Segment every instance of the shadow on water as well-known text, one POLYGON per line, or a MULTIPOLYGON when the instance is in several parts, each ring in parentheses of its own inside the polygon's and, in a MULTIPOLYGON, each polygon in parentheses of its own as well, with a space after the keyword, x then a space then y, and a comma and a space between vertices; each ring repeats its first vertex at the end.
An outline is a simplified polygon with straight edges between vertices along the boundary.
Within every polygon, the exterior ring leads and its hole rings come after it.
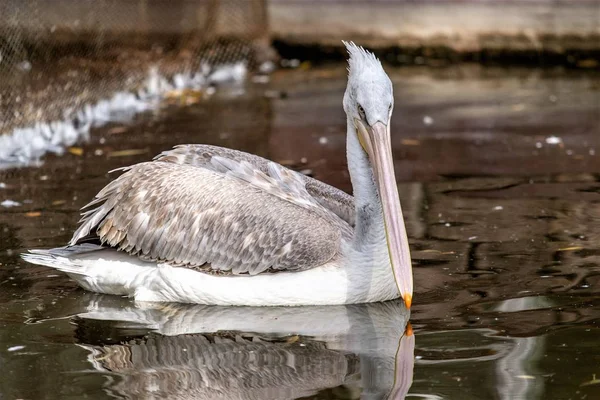
POLYGON ((438 70, 411 68, 390 71, 395 84, 396 106, 392 124, 396 171, 413 257, 416 291, 409 330, 406 312, 398 302, 354 306, 257 309, 174 305, 141 305, 122 298, 85 293, 62 274, 20 262, 18 253, 28 248, 59 246, 68 241, 79 217, 79 209, 111 178, 105 171, 149 159, 163 150, 180 143, 208 143, 237 148, 274 159, 341 188, 351 190, 345 166, 345 124, 341 101, 345 83, 344 67, 275 72, 269 85, 249 84, 244 92, 221 90, 209 100, 182 107, 166 106, 152 114, 141 115, 128 126, 110 125, 94 131, 89 139, 61 157, 47 156, 43 167, 0 171, 0 265, 0 398, 183 398, 312 399, 405 398, 454 399, 592 399, 600 395, 600 290, 600 157, 600 76, 594 73, 456 67, 438 70))

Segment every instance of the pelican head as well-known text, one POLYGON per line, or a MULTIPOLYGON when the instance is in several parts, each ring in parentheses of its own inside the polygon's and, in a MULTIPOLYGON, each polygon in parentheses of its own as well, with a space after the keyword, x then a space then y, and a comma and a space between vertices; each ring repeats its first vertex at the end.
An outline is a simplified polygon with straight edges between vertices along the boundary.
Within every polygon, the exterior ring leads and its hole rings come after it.
POLYGON ((361 148, 371 169, 382 211, 390 263, 398 290, 405 302, 406 306, 410 308, 413 290, 412 269, 408 242, 395 177, 391 147, 390 132, 390 122, 394 101, 392 83, 378 59, 372 54, 351 42, 344 42, 349 53, 349 76, 343 103, 348 120, 354 127, 354 132, 348 132, 349 135, 356 135, 361 148))

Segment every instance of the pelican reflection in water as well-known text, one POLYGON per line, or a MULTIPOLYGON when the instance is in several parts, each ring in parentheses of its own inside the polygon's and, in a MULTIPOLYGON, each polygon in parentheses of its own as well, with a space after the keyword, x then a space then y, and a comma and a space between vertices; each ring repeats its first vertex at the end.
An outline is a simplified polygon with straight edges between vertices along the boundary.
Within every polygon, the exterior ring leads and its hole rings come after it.
POLYGON ((154 160, 123 168, 124 173, 101 190, 87 208, 69 246, 50 250, 34 250, 23 256, 27 261, 65 271, 85 289, 102 293, 131 296, 140 301, 176 302, 224 305, 271 306, 284 305, 328 305, 376 302, 402 297, 407 307, 411 306, 413 289, 410 253, 395 178, 390 139, 390 121, 394 102, 392 84, 376 56, 351 43, 345 43, 349 54, 349 75, 343 105, 347 118, 347 158, 354 196, 255 155, 210 145, 184 145, 163 153, 154 160))
POLYGON ((109 377, 104 389, 118 398, 221 399, 274 400, 307 397, 328 389, 335 389, 334 393, 345 393, 342 398, 403 400, 412 384, 414 361, 414 337, 407 325, 409 313, 400 301, 345 306, 273 307, 231 307, 173 304, 165 305, 141 303, 143 308, 129 304, 124 306, 122 299, 105 297, 93 302, 90 312, 81 314, 76 319, 76 334, 81 346, 89 351, 88 359, 96 370, 109 377), (112 343, 103 343, 105 336, 111 336, 112 343))

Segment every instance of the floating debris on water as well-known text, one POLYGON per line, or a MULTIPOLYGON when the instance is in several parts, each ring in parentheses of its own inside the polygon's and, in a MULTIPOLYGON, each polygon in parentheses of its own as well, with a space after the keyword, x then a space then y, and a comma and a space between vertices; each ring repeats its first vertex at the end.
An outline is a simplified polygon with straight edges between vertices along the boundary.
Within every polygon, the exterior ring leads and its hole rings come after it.
POLYGON ((68 150, 69 153, 78 156, 82 156, 84 152, 83 148, 79 147, 69 147, 68 150))
POLYGON ((116 151, 111 152, 106 155, 110 158, 117 157, 124 157, 138 155, 145 154, 149 152, 149 148, 146 148, 142 149, 131 149, 116 151))
POLYGON ((0 203, 0 205, 6 208, 21 206, 21 203, 8 199, 6 199, 0 203))
POLYGON ((16 345, 18 346, 13 346, 8 348, 7 351, 10 352, 18 351, 23 349, 26 347, 23 345, 16 345))
POLYGON ((111 135, 116 134, 120 134, 125 132, 129 129, 127 127, 123 126, 120 126, 109 129, 107 132, 107 134, 111 135))
POLYGON ((574 246, 570 247, 562 248, 557 249, 557 251, 561 252, 572 251, 576 251, 581 250, 584 248, 581 246, 574 246))
POLYGON ((532 380, 536 379, 535 376, 529 375, 517 375, 516 377, 520 379, 532 380))
POLYGON ((550 136, 545 139, 545 141, 547 144, 551 144, 554 145, 562 143, 562 139, 559 137, 554 136, 550 136))
POLYGON ((428 126, 433 124, 434 121, 432 117, 427 115, 423 117, 423 123, 428 126))
POLYGON ((411 146, 416 146, 420 145, 420 140, 416 139, 402 139, 401 142, 402 145, 411 146))
POLYGON ((282 59, 280 63, 282 67, 287 68, 297 68, 300 64, 300 60, 298 59, 282 59))

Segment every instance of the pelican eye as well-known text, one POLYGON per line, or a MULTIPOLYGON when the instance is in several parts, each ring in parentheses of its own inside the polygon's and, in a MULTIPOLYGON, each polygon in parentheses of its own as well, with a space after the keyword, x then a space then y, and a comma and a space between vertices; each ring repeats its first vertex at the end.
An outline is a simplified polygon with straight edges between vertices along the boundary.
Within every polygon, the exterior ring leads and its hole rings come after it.
POLYGON ((364 120, 366 117, 364 108, 360 105, 358 105, 358 109, 360 117, 364 120))

